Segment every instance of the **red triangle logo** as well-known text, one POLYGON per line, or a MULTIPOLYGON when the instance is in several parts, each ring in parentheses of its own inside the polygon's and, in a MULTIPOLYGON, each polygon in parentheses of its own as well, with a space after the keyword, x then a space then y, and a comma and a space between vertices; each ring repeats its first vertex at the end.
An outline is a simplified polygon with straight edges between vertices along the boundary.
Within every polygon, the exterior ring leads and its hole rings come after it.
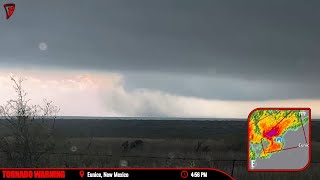
POLYGON ((5 4, 3 5, 5 9, 6 13, 6 19, 9 19, 12 15, 15 9, 15 4, 13 3, 8 3, 10 4, 5 4))

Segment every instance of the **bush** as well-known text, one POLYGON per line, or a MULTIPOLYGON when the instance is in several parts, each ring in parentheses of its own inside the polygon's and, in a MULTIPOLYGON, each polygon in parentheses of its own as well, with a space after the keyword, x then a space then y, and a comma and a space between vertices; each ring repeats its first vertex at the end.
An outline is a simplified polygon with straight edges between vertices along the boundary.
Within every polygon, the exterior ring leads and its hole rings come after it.
POLYGON ((54 150, 55 144, 53 138, 53 133, 56 116, 59 111, 59 109, 50 102, 44 100, 45 105, 43 106, 30 104, 30 99, 27 99, 27 93, 23 90, 22 85, 24 79, 20 78, 18 80, 13 77, 10 78, 14 84, 14 89, 17 95, 16 99, 11 99, 4 105, 0 106, 1 126, 9 131, 5 136, 3 135, 0 140, 0 149, 5 155, 7 160, 6 164, 10 167, 38 167, 45 163, 44 160, 48 158, 49 153, 54 150))

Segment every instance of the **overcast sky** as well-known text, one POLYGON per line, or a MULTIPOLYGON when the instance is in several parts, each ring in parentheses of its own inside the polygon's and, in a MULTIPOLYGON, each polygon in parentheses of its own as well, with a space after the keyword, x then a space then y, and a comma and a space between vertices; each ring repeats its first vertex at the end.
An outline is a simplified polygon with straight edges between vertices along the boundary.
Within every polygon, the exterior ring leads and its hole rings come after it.
MULTIPOLYGON (((117 91, 105 91, 105 84, 99 84, 99 92, 85 94, 97 107, 88 114, 92 115, 129 116, 224 116, 203 111, 205 102, 228 110, 228 107, 246 107, 231 117, 243 117, 251 107, 269 105, 265 101, 271 102, 275 106, 316 106, 320 95, 319 73, 320 59, 320 20, 319 1, 274 0, 256 1, 204 0, 200 1, 192 0, 120 0, 90 1, 86 0, 26 1, 14 1, 16 9, 12 17, 6 21, 4 10, 0 9, 0 67, 2 67, 2 77, 6 77, 6 73, 23 71, 24 75, 29 76, 35 71, 33 79, 41 79, 42 84, 49 82, 44 77, 54 78, 58 72, 60 79, 55 81, 63 82, 67 79, 77 79, 82 74, 94 79, 108 79, 117 91), (168 104, 177 103, 176 98, 184 98, 183 102, 173 106, 179 108, 174 113, 168 110, 168 104), (132 108, 132 99, 139 104, 137 109, 132 108), (197 108, 185 105, 197 101, 197 108), (291 102, 296 100, 303 104, 295 104, 291 102), (46 74, 50 68, 51 74, 46 74), (69 76, 72 71, 74 76, 69 76), (61 79, 64 74, 65 80, 61 79)), ((61 100, 60 105, 65 107, 67 103, 61 102, 65 95, 57 91, 48 97, 61 100)), ((75 109, 64 113, 78 115, 75 109)), ((82 108, 87 109, 79 103, 78 112, 83 112, 82 108)))

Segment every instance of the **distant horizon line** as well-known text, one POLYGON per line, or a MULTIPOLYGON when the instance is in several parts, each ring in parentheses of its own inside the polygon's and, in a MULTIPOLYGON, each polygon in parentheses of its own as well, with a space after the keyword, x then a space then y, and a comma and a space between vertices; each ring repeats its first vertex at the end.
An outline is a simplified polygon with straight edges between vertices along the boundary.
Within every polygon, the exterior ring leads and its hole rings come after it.
POLYGON ((248 118, 223 118, 205 117, 159 117, 155 116, 151 117, 143 116, 138 117, 128 116, 119 117, 113 116, 55 116, 58 118, 65 118, 70 119, 74 118, 89 119, 126 119, 143 120, 158 120, 163 119, 186 120, 196 119, 203 120, 211 120, 209 119, 216 120, 228 120, 226 119, 233 120, 245 120, 248 118))
MULTIPOLYGON (((125 116, 121 117, 107 116, 53 116, 56 117, 58 119, 83 119, 102 120, 144 120, 202 120, 206 121, 204 120, 226 121, 247 121, 247 118, 228 118, 202 117, 147 117, 143 116, 139 117, 125 116)), ((311 119, 314 120, 320 120, 320 118, 314 118, 316 119, 311 119)), ((3 119, 4 116, 0 116, 0 119, 3 119)))
MULTIPOLYGON (((224 118, 206 117, 167 117, 147 116, 136 116, 138 117, 130 116, 53 116, 51 117, 62 118, 70 119, 74 118, 89 119, 124 119, 122 118, 129 119, 137 119, 141 120, 163 119, 202 119, 211 120, 209 119, 220 120, 218 119, 224 120, 228 119, 233 120, 245 120, 248 118, 224 118)), ((3 118, 5 116, 0 116, 0 118, 3 118)))

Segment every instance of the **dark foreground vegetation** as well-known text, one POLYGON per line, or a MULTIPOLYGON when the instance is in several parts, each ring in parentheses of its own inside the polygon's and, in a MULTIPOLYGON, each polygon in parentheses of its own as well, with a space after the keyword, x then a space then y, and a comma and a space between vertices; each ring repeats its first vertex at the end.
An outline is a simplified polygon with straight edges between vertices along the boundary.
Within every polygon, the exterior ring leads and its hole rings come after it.
MULTIPOLYGON (((38 160, 33 167, 211 167, 220 169, 232 174, 237 179, 320 179, 320 137, 320 122, 313 121, 312 126, 313 145, 312 154, 312 162, 308 169, 302 172, 292 173, 248 173, 246 169, 247 126, 245 121, 208 121, 190 120, 186 121, 172 120, 119 120, 69 119, 57 119, 55 123, 54 138, 54 149, 49 153, 38 160)), ((0 167, 7 167, 10 163, 5 152, 1 152, 0 167)), ((5 138, 8 134, 8 129, 2 129, 0 135, 5 138)))

